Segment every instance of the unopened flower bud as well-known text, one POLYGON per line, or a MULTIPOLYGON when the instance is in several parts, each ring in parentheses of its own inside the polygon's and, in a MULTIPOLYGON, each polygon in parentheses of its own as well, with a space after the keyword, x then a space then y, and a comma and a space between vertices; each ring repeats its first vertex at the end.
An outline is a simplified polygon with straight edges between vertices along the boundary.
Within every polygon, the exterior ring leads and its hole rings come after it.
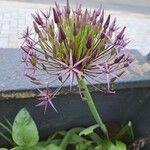
POLYGON ((81 9, 82 5, 80 4, 81 5, 77 6, 75 13, 78 15, 81 15, 81 9))
POLYGON ((101 7, 100 6, 96 12, 96 16, 98 17, 99 16, 101 11, 101 7))
POLYGON ((115 26, 116 20, 115 18, 109 28, 111 32, 115 31, 115 26))
POLYGON ((124 67, 128 67, 129 65, 129 63, 125 63, 124 66, 124 67))
POLYGON ((43 26, 43 24, 44 24, 42 19, 38 13, 35 14, 37 15, 32 14, 32 16, 37 24, 41 26, 43 26))
POLYGON ((37 33, 41 32, 40 31, 36 23, 34 21, 33 23, 35 32, 37 33))
POLYGON ((100 36, 102 40, 104 37, 105 39, 105 35, 104 31, 103 31, 100 36))
POLYGON ((102 26, 104 19, 104 10, 102 10, 102 15, 101 13, 100 20, 99 21, 102 26))
POLYGON ((43 41, 47 40, 47 38, 45 34, 41 32, 38 33, 40 39, 43 41))
POLYGON ((66 11, 69 16, 70 12, 69 0, 67 0, 67 4, 66 11))
POLYGON ((117 39, 122 39, 123 38, 123 34, 126 28, 127 27, 124 27, 117 36, 117 39))
POLYGON ((122 60, 125 55, 124 54, 114 60, 114 63, 118 63, 122 60))
POLYGON ((104 25, 104 29, 107 29, 109 25, 110 19, 110 17, 112 16, 108 15, 107 19, 104 25))
POLYGON ((55 2, 56 10, 59 17, 62 15, 60 14, 62 14, 58 4, 55 2))
POLYGON ((83 21, 86 22, 87 21, 88 11, 87 9, 86 9, 83 16, 83 21))
POLYGON ((77 28, 75 22, 73 25, 73 35, 76 36, 77 34, 77 28))
POLYGON ((89 36, 87 37, 87 41, 86 45, 87 49, 90 49, 92 44, 92 40, 91 36, 89 36))
POLYGON ((64 41, 66 38, 66 36, 61 26, 59 28, 59 38, 62 40, 60 41, 64 41))
POLYGON ((53 11, 54 19, 55 23, 58 24, 60 22, 59 17, 55 9, 53 7, 53 11))

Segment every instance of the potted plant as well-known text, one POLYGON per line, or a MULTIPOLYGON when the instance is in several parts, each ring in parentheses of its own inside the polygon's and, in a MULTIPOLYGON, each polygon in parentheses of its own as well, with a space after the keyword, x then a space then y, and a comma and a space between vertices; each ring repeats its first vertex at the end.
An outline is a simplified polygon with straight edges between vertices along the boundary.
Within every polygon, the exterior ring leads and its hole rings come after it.
MULTIPOLYGON (((111 108, 104 106, 105 110, 101 111, 99 110, 103 108, 103 101, 98 102, 94 102, 90 92, 92 87, 95 92, 93 97, 104 97, 100 92, 106 95, 104 100, 105 102, 108 97, 115 98, 115 91, 111 84, 123 75, 134 60, 128 52, 124 51, 125 46, 129 43, 125 36, 125 27, 121 28, 116 26, 116 19, 111 21, 111 17, 109 14, 104 20, 104 12, 101 8, 90 11, 88 9, 82 10, 80 5, 74 10, 71 9, 68 0, 66 5, 62 11, 58 4, 50 11, 37 13, 32 15, 34 19, 32 29, 28 27, 23 36, 24 41, 21 47, 23 51, 22 59, 26 66, 25 72, 25 76, 32 80, 31 82, 41 87, 45 86, 47 88, 37 88, 40 93, 38 100, 41 101, 35 106, 44 106, 44 111, 45 115, 49 104, 54 110, 51 115, 57 116, 55 121, 61 119, 62 122, 58 124, 54 124, 51 119, 52 125, 49 125, 51 132, 56 131, 57 125, 62 129, 66 129, 77 126, 83 126, 79 128, 72 129, 67 132, 61 132, 60 135, 64 138, 61 138, 61 142, 50 142, 41 148, 56 149, 67 149, 68 147, 71 149, 70 144, 74 146, 73 149, 101 149, 105 150, 118 149, 124 150, 128 147, 121 141, 124 134, 128 136, 133 140, 132 126, 130 122, 118 132, 115 132, 115 136, 108 132, 108 128, 101 118, 101 112, 104 113, 111 108), (59 97, 59 95, 63 86, 67 85, 67 80, 69 83, 69 88, 64 88, 67 94, 73 91, 78 92, 83 101, 75 100, 74 99, 79 99, 78 95, 73 93, 73 100, 69 99, 72 95, 70 94, 59 97), (83 128, 86 124, 91 124, 92 119, 89 114, 87 114, 88 111, 85 102, 97 124, 87 129, 83 128), (71 116, 72 120, 76 119, 79 112, 80 114, 79 119, 84 119, 77 123, 71 122, 71 124, 65 121, 71 116), (57 107, 53 104, 56 98, 59 102, 57 107), (76 107, 74 103, 82 103, 82 107, 76 107), (56 86, 50 89, 48 88, 56 81, 56 86), (100 134, 95 133, 96 128, 100 128, 100 134), (62 102, 68 105, 64 110, 62 102), (64 111, 62 112, 56 109, 60 107, 64 111), (68 99, 66 102, 62 99, 68 99), (48 148, 51 143, 52 147, 48 148), (87 84, 91 85, 88 88, 87 84), (75 135, 76 138, 72 140, 75 135), (76 139, 80 139, 77 142, 76 139)), ((33 144, 27 143, 18 143, 18 139, 14 138, 24 135, 21 130, 17 131, 19 122, 22 123, 21 118, 31 118, 27 111, 24 108, 16 117, 12 127, 12 133, 13 141, 17 144, 16 149, 33 149, 33 146, 37 146, 38 138, 36 134, 37 141, 33 144), (17 136, 13 136, 15 132, 17 132, 17 136)), ((116 121, 116 119, 113 120, 114 115, 119 116, 114 113, 114 114, 103 115, 108 117, 106 120, 109 121, 116 121)), ((137 143, 132 145, 132 149, 141 147, 144 145, 138 145, 139 140, 137 143)), ((33 134, 38 132, 33 122, 32 123, 35 132, 33 134)), ((22 126, 25 124, 25 130, 29 126, 24 121, 22 126)), ((120 110, 123 106, 119 105, 119 109, 116 105, 116 109, 120 110)), ((124 106, 128 107, 128 102, 124 106)), ((112 123, 110 129, 113 130, 112 123)), ((31 135, 27 141, 30 141, 31 135)), ((31 130, 27 130, 28 133, 31 130)), ((39 113, 37 116, 40 117, 39 113)), ((137 102, 134 103, 138 105, 137 102)), ((126 116, 131 116, 131 114, 126 116)))

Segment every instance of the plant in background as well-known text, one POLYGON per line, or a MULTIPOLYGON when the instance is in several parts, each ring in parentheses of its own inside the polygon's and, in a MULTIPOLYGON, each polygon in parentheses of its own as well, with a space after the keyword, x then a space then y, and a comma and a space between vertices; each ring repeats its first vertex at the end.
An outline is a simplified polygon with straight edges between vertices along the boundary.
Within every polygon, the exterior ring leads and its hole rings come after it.
POLYGON ((114 94, 111 84, 123 74, 131 64, 133 60, 128 53, 123 50, 129 42, 124 33, 125 27, 121 28, 116 26, 116 19, 111 20, 111 15, 104 17, 104 11, 100 8, 92 10, 86 9, 82 9, 80 4, 74 9, 70 8, 69 2, 67 0, 67 5, 62 8, 55 2, 55 7, 46 12, 43 11, 32 14, 33 18, 33 27, 27 28, 23 35, 24 42, 21 47, 23 52, 22 59, 26 66, 25 69, 25 75, 30 79, 32 83, 39 85, 45 85, 46 89, 42 91, 40 89, 40 98, 39 96, 40 103, 36 106, 44 106, 46 111, 48 105, 50 105, 57 111, 53 103, 54 97, 59 94, 59 92, 64 85, 68 82, 70 83, 70 92, 73 85, 77 84, 79 88, 79 92, 82 99, 85 99, 92 114, 103 133, 106 139, 110 138, 106 127, 97 111, 96 107, 90 94, 87 84, 91 84, 95 88, 102 92, 110 94, 114 94), (61 85, 56 90, 50 93, 48 90, 49 85, 51 85, 56 81, 61 85), (107 83, 106 89, 100 89, 95 86, 95 83, 101 84, 102 83, 107 83))
MULTIPOLYGON (((7 132, 8 134, 6 135, 0 132, 0 135, 11 144, 7 147, 9 147, 9 150, 66 150, 71 150, 69 149, 76 150, 126 150, 126 145, 118 140, 125 134, 126 132, 128 136, 132 138, 132 134, 130 134, 132 131, 131 125, 130 123, 123 128, 116 136, 115 138, 115 142, 105 139, 104 140, 93 130, 97 129, 98 125, 94 125, 88 128, 73 128, 68 131, 60 131, 56 132, 52 135, 50 135, 48 139, 44 141, 39 141, 39 135, 37 127, 34 121, 27 110, 24 108, 17 113, 12 125, 6 118, 5 121, 7 123, 0 123, 0 126, 4 128, 7 132)), ((0 148, 0 150, 8 150, 7 148, 0 148)))

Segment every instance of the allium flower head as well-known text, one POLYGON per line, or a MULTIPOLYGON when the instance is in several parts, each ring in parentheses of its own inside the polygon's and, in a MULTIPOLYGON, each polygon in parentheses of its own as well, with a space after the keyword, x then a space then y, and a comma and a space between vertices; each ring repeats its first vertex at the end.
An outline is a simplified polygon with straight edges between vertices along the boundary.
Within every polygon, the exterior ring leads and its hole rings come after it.
MULTIPOLYGON (((111 83, 117 79, 122 75, 133 60, 129 55, 124 52, 124 48, 129 42, 126 38, 124 33, 125 31, 125 27, 121 28, 116 26, 116 19, 111 19, 111 15, 105 16, 103 10, 99 8, 92 10, 86 9, 82 9, 81 5, 77 5, 76 9, 71 8, 68 0, 67 1, 67 5, 62 8, 55 2, 55 7, 46 12, 40 11, 33 14, 33 26, 31 30, 28 27, 26 33, 23 34, 24 41, 21 47, 23 51, 23 62, 25 62, 26 68, 26 76, 30 78, 33 83, 38 84, 47 84, 48 86, 57 80, 60 81, 60 87, 50 95, 56 95, 66 81, 70 81, 70 90, 75 82, 79 82, 80 79, 83 78, 94 86, 91 82, 92 81, 96 83, 107 83, 107 89, 108 93, 113 93, 111 87, 111 83)), ((42 94, 43 101, 39 105, 45 105, 46 109, 48 102, 51 103, 53 96, 49 97, 47 92, 47 96, 42 94)))

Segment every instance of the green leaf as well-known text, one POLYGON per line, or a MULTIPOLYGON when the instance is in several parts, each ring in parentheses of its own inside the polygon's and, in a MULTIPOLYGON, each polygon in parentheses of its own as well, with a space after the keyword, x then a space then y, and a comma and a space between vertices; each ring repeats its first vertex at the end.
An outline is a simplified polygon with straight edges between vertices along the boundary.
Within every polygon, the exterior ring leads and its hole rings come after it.
POLYGON ((127 150, 127 149, 126 145, 122 142, 120 141, 116 141, 115 147, 116 145, 116 150, 127 150))
POLYGON ((12 150, 46 150, 43 148, 38 146, 28 147, 27 147, 18 146, 11 149, 12 150))
POLYGON ((102 140, 100 136, 93 132, 93 134, 92 132, 89 136, 92 140, 94 142, 97 144, 101 144, 102 142, 102 140))
POLYGON ((72 144, 74 144, 82 142, 88 142, 88 140, 76 134, 75 134, 71 137, 70 142, 72 144))
POLYGON ((53 135, 49 136, 49 137, 46 141, 42 141, 38 142, 38 144, 36 145, 40 146, 45 147, 49 145, 49 144, 53 144, 58 145, 61 143, 62 139, 65 135, 66 133, 66 131, 57 131, 59 132, 55 132, 53 135), (61 136, 62 138, 60 138, 61 136))
POLYGON ((95 150, 104 150, 102 146, 103 145, 99 145, 95 147, 95 150))
POLYGON ((79 133, 85 128, 74 128, 70 130, 69 130, 63 139, 60 145, 60 146, 62 149, 66 149, 67 146, 71 139, 71 136, 72 138, 74 134, 79 133))
POLYGON ((26 147, 22 147, 18 146, 19 147, 15 147, 10 150, 27 150, 27 148, 26 147))
POLYGON ((115 145, 111 140, 104 140, 102 144, 98 145, 95 149, 96 150, 127 150, 127 148, 125 144, 120 141, 115 141, 115 145))
POLYGON ((134 140, 134 135, 132 127, 132 123, 130 122, 122 128, 121 129, 118 134, 114 137, 115 140, 119 139, 119 140, 126 136, 132 140, 134 140))
POLYGON ((93 150, 92 144, 91 144, 87 142, 81 142, 76 144, 76 148, 74 149, 79 150, 93 150))
POLYGON ((30 147, 36 145, 38 143, 39 139, 38 131, 35 123, 28 112, 24 107, 23 109, 21 109, 15 118, 13 125, 12 132, 12 136, 15 143, 20 146, 26 146, 30 147))
POLYGON ((101 150, 118 150, 116 149, 115 148, 115 147, 113 143, 109 140, 104 140, 102 144, 103 149, 101 150))
POLYGON ((46 150, 62 150, 59 146, 52 144, 48 145, 45 149, 46 150))
POLYGON ((9 150, 5 148, 4 148, 0 148, 0 150, 9 150))
POLYGON ((16 146, 18 147, 14 147, 13 149, 10 150, 46 150, 43 148, 38 146, 28 147, 16 146))
POLYGON ((93 141, 94 142, 98 144, 100 144, 102 141, 103 140, 99 137, 101 136, 98 136, 95 132, 94 134, 94 129, 98 128, 100 126, 97 124, 95 125, 93 125, 85 129, 79 133, 80 136, 84 135, 87 136, 88 135, 93 141))
POLYGON ((88 135, 94 132, 92 131, 100 126, 97 124, 95 125, 93 125, 85 129, 79 133, 80 136, 84 135, 88 135))

